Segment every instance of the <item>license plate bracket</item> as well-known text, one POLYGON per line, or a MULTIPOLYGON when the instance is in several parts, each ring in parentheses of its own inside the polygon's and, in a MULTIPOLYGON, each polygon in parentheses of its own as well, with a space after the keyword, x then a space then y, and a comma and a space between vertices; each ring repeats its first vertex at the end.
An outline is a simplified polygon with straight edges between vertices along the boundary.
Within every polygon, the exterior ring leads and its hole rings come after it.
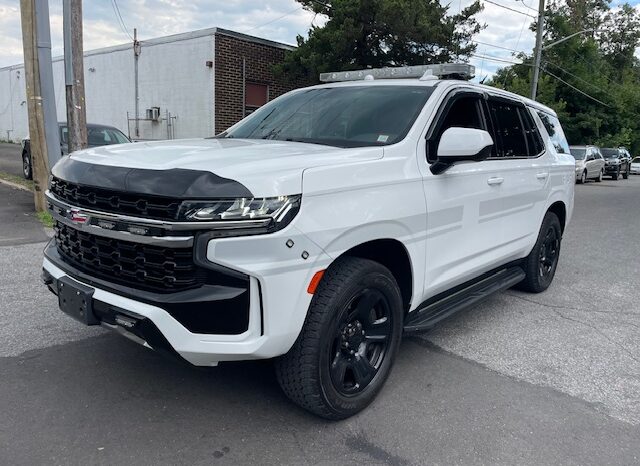
POLYGON ((59 306, 62 311, 73 318, 87 325, 99 325, 100 321, 94 316, 92 305, 92 297, 95 290, 88 286, 79 283, 67 277, 61 277, 57 282, 57 286, 59 306))

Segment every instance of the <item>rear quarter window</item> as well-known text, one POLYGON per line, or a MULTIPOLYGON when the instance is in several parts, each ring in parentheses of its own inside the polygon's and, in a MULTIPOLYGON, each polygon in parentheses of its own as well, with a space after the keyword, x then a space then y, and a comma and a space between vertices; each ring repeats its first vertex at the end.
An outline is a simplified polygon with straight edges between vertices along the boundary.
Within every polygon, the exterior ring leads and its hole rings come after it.
POLYGON ((551 142, 558 153, 570 154, 569 145, 558 118, 552 115, 542 111, 537 111, 538 114, 550 138, 551 142))

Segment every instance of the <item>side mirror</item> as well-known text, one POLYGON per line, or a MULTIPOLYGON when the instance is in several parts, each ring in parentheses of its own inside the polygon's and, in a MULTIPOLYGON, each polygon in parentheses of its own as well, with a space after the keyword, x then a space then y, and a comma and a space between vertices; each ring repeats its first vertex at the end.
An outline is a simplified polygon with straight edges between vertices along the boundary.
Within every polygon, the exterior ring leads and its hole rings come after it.
POLYGON ((491 153, 491 149, 494 143, 492 137, 487 131, 473 128, 451 127, 444 131, 441 137, 437 150, 437 161, 431 165, 430 169, 433 174, 440 174, 456 162, 465 161, 481 161, 486 159, 491 153))

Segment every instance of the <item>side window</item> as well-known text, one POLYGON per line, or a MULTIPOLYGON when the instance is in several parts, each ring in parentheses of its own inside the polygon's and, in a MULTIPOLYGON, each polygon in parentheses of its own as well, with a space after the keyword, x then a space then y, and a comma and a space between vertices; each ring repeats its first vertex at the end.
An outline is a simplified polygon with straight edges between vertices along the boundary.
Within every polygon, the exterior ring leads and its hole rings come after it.
POLYGON ((528 149, 528 155, 531 157, 538 157, 544 150, 544 144, 537 125, 533 118, 533 117, 528 108, 520 108, 520 113, 524 128, 528 149))
POLYGON ((490 98, 488 103, 494 125, 494 130, 497 148, 496 158, 528 157, 528 151, 527 142, 520 114, 520 105, 502 99, 490 98))
POLYGON ((436 158, 438 144, 443 133, 448 129, 452 127, 459 127, 479 129, 486 129, 486 125, 483 116, 480 104, 480 95, 466 93, 461 95, 452 97, 445 105, 444 112, 439 117, 434 130, 427 141, 428 153, 427 161, 434 162, 436 158))
POLYGON ((570 154, 569 145, 563 131, 558 119, 554 116, 538 110, 538 115, 542 121, 554 147, 558 153, 570 154))

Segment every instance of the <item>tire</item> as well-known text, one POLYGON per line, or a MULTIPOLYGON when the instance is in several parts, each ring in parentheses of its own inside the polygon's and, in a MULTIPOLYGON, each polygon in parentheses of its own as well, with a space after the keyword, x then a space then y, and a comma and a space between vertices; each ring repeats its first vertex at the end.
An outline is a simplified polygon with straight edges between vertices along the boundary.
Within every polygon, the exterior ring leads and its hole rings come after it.
POLYGON ((391 272, 379 263, 370 260, 352 257, 344 257, 337 260, 325 273, 313 297, 304 325, 298 338, 288 353, 276 360, 275 366, 278 381, 285 394, 296 404, 317 415, 332 420, 344 419, 357 413, 370 404, 381 389, 391 370, 401 339, 403 324, 403 310, 400 290, 391 272))
POLYGON ((587 173, 585 169, 582 174, 578 182, 580 184, 585 184, 587 180, 587 173))
POLYGON ((536 242, 531 252, 524 261, 523 268, 525 272, 525 279, 517 285, 519 289, 533 293, 539 293, 546 290, 553 281, 559 258, 562 235, 561 225, 557 216, 552 212, 547 212, 543 220, 541 228, 536 242))
POLYGON ((602 169, 599 173, 598 179, 597 177, 595 180, 597 182, 602 182, 603 178, 603 171, 602 169))
POLYGON ((629 165, 627 165, 627 169, 625 171, 623 175, 623 179, 625 179, 625 180, 629 178, 629 175, 630 169, 629 165))
POLYGON ((612 174, 612 180, 618 180, 618 179, 620 175, 620 169, 618 169, 618 171, 614 174, 612 174))
POLYGON ((23 174, 24 178, 28 180, 32 179, 33 174, 30 154, 25 151, 22 155, 23 167, 23 174))

